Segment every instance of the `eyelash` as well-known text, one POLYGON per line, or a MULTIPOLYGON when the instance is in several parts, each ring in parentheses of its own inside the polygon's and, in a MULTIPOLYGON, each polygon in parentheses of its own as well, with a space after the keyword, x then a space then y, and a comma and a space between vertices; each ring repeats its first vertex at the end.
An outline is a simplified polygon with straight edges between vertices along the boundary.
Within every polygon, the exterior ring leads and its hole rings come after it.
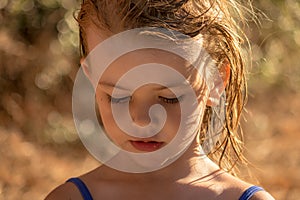
POLYGON ((132 98, 129 96, 119 98, 115 98, 109 95, 107 95, 108 97, 109 102, 114 103, 124 103, 129 100, 132 98))
MULTIPOLYGON (((109 95, 107 95, 108 97, 109 102, 114 103, 124 103, 128 101, 129 100, 131 100, 131 97, 129 96, 119 98, 115 98, 109 95)), ((163 102, 169 104, 175 104, 179 102, 179 100, 180 102, 183 96, 181 96, 177 98, 168 98, 161 96, 157 97, 163 102)))
POLYGON ((159 95, 159 99, 163 102, 169 104, 174 104, 178 103, 181 99, 181 97, 177 98, 168 98, 160 96, 159 95))

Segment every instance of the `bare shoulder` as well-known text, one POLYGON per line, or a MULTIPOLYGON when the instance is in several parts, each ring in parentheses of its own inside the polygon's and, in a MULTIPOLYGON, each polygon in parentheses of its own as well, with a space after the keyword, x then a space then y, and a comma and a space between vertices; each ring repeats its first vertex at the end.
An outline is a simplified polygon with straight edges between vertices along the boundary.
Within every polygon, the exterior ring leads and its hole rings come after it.
POLYGON ((252 200, 275 200, 268 192, 264 191, 260 191, 256 193, 249 199, 252 200))
MULTIPOLYGON (((65 182, 65 183, 60 185, 53 190, 46 196, 45 200, 82 200, 82 196, 79 190, 75 184, 71 182, 65 182)), ((86 184, 88 183, 96 177, 98 176, 96 175, 95 175, 100 167, 97 167, 97 168, 86 173, 82 175, 78 176, 78 178, 80 178, 86 184)), ((86 186, 89 188, 89 185, 86 186)))
MULTIPOLYGON (((236 193, 237 194, 240 196, 249 188, 254 185, 240 179, 233 176, 227 173, 223 173, 220 177, 220 181, 223 183, 225 188, 227 188, 228 193, 230 198, 236 198, 236 193), (231 196, 233 193, 235 196, 231 196)), ((267 191, 263 190, 255 193, 250 199, 251 200, 275 200, 267 191)))
POLYGON ((80 192, 79 192, 74 184, 67 182, 69 183, 65 183, 55 188, 54 190, 49 193, 45 199, 46 200, 79 200, 81 196, 80 192))

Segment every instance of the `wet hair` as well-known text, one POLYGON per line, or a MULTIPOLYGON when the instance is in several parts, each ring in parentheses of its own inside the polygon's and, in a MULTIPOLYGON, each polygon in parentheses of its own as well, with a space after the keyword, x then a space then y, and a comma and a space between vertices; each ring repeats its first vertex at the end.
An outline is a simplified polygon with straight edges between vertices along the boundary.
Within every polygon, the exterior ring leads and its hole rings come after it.
MULTIPOLYGON (((201 34, 204 40, 206 50, 214 60, 219 68, 225 63, 230 64, 230 74, 228 82, 225 89, 226 97, 226 110, 224 126, 220 138, 215 147, 208 155, 212 160, 218 163, 221 168, 235 175, 236 175, 238 163, 245 163, 246 161, 243 155, 243 135, 240 126, 240 118, 245 105, 247 95, 246 91, 247 87, 245 79, 245 62, 242 47, 247 41, 241 27, 246 21, 244 15, 245 7, 233 0, 128 0, 83 0, 77 19, 79 26, 81 55, 85 58, 88 54, 88 45, 86 41, 86 28, 92 25, 105 32, 115 34, 130 29, 142 27, 159 27, 174 30, 194 38, 201 34)), ((207 106, 200 129, 200 141, 204 141, 208 127, 212 118, 212 111, 211 107, 207 106)))

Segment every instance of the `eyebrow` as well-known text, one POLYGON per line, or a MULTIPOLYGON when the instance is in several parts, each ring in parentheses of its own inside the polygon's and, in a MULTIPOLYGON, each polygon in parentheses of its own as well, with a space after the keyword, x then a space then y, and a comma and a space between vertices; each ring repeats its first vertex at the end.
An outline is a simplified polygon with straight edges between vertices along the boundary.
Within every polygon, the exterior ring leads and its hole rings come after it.
MULTIPOLYGON (((172 88, 176 88, 187 87, 188 85, 187 83, 183 82, 179 83, 174 83, 168 86, 165 86, 161 85, 154 89, 157 90, 163 90, 172 88)), ((130 89, 119 86, 109 82, 104 82, 102 81, 97 84, 108 87, 116 88, 122 90, 130 91, 130 89)))
POLYGON ((118 85, 113 84, 113 83, 108 82, 104 82, 102 81, 97 84, 99 85, 109 87, 116 88, 122 90, 128 90, 129 92, 129 89, 124 88, 118 85))

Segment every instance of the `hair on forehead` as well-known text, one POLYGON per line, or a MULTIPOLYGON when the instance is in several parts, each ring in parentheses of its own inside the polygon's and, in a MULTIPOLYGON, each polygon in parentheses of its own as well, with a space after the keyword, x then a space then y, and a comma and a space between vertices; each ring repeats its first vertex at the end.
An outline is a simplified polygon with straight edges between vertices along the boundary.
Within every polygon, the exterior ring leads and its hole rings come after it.
POLYGON ((157 0, 84 0, 82 4, 82 12, 79 17, 82 20, 87 17, 90 19, 85 22, 92 22, 103 29, 115 32, 122 29, 134 28, 144 26, 153 26, 169 28, 171 29, 176 28, 181 32, 188 35, 193 36, 197 35, 198 31, 208 25, 208 21, 219 18, 224 15, 225 12, 220 12, 222 8, 220 1, 202 0, 163 0, 165 1, 157 0), (192 29, 190 25, 194 25, 192 29))

